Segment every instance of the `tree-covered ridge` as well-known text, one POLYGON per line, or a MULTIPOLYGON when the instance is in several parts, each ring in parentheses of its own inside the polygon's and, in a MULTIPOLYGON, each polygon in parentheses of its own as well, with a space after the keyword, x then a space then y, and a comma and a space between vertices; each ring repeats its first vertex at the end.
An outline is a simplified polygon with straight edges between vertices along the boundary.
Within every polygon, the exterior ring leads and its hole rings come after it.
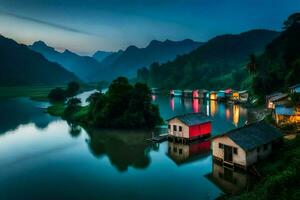
POLYGON ((0 78, 0 85, 4 86, 31 85, 40 85, 59 84, 63 84, 69 82, 73 80, 78 80, 78 78, 72 73, 63 68, 59 65, 48 61, 40 54, 29 49, 27 46, 16 43, 15 41, 4 37, 0 35, 0 71, 1 69, 0 78))
POLYGON ((253 88, 256 94, 262 96, 275 91, 288 89, 288 87, 299 83, 300 81, 300 18, 300 14, 293 14, 285 23, 285 30, 281 33, 279 37, 272 41, 267 47, 265 51, 257 60, 257 68, 253 82, 253 88))
POLYGON ((154 63, 150 66, 150 70, 143 68, 138 71, 138 80, 146 82, 152 86, 166 88, 205 88, 212 89, 230 87, 240 88, 242 83, 248 76, 245 65, 249 55, 254 52, 259 53, 263 52, 266 45, 276 37, 279 33, 274 31, 264 30, 253 30, 236 35, 224 35, 216 37, 212 39, 189 54, 178 56, 174 61, 163 64, 154 63))

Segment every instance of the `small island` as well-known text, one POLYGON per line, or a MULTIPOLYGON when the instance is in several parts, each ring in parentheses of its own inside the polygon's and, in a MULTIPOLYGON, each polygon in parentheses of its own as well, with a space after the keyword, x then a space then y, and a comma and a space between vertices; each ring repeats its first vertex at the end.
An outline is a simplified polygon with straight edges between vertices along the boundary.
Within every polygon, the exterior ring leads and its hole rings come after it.
POLYGON ((66 89, 56 88, 49 93, 48 97, 52 105, 46 109, 48 113, 55 116, 60 116, 70 122, 80 124, 87 127, 129 129, 142 128, 151 128, 164 122, 160 116, 159 109, 157 105, 152 104, 151 99, 151 92, 148 86, 142 83, 137 83, 133 85, 130 84, 127 78, 123 77, 119 77, 113 81, 105 94, 100 92, 93 93, 87 100, 90 104, 86 106, 81 106, 81 100, 77 98, 73 97, 79 89, 78 85, 75 83, 70 83, 66 89))

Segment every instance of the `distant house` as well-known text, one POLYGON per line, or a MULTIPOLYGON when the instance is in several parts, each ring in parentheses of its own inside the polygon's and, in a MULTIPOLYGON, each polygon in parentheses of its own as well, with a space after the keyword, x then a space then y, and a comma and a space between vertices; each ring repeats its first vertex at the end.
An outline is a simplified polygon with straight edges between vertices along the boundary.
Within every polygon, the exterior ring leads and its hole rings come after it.
POLYGON ((283 136, 277 129, 271 126, 264 122, 260 122, 256 123, 250 124, 240 128, 235 129, 219 136, 214 137, 212 141, 212 146, 213 156, 214 160, 219 161, 223 163, 223 165, 235 167, 234 166, 240 167, 246 169, 253 164, 259 160, 264 158, 270 154, 275 144, 281 140, 283 136))
POLYGON ((192 92, 193 99, 197 99, 200 98, 199 94, 199 90, 193 90, 193 94, 192 92))
POLYGON ((178 97, 182 96, 182 90, 171 90, 170 92, 170 96, 173 97, 178 97))
POLYGON ((212 100, 217 100, 217 92, 216 91, 212 91, 210 92, 209 93, 209 99, 212 100))
POLYGON ((210 145, 210 141, 204 141, 195 143, 188 144, 176 143, 172 142, 168 142, 168 151, 167 155, 179 166, 183 164, 189 163, 194 161, 205 157, 210 155, 210 149, 211 151, 210 145))
POLYGON ((239 91, 232 91, 232 98, 230 98, 234 101, 238 101, 239 99, 239 91))
POLYGON ((211 122, 207 116, 208 115, 206 115, 202 113, 190 113, 192 114, 188 114, 176 116, 168 120, 168 138, 171 140, 179 141, 180 140, 187 142, 209 136, 211 132, 211 122))
POLYGON ((233 91, 231 88, 229 88, 225 90, 225 95, 227 99, 230 99, 232 95, 233 91))
POLYGON ((300 93, 300 84, 299 84, 292 86, 289 88, 291 93, 300 93))
POLYGON ((289 95, 285 93, 274 93, 272 94, 267 96, 266 98, 267 108, 269 109, 273 109, 271 110, 275 109, 276 104, 277 105, 280 105, 287 104, 289 99, 289 95))
POLYGON ((207 90, 203 89, 199 90, 198 89, 198 94, 200 99, 206 98, 208 96, 206 96, 208 92, 207 90))
POLYGON ((226 97, 226 95, 225 91, 221 90, 217 92, 217 100, 220 101, 225 101, 226 97))
POLYGON ((242 91, 233 91, 232 93, 231 100, 232 100, 237 103, 246 103, 248 101, 249 95, 248 91, 246 90, 242 91))
POLYGON ((186 98, 193 98, 193 90, 183 90, 183 97, 186 98))
POLYGON ((276 124, 281 125, 293 123, 297 123, 296 124, 300 123, 300 106, 294 107, 287 107, 283 105, 276 105, 275 108, 274 112, 272 114, 273 119, 276 121, 276 124))

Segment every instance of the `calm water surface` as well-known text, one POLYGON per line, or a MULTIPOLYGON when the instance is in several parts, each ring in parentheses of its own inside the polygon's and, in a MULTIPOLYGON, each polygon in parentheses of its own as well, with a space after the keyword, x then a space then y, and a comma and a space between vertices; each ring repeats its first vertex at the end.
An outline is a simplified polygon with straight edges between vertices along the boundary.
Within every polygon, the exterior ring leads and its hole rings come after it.
MULTIPOLYGON (((87 131, 58 118, 52 117, 43 112, 48 103, 34 102, 24 98, 10 100, 0 100, 0 199, 6 200, 65 199, 141 199, 214 199, 227 190, 231 191, 243 186, 243 181, 231 174, 232 186, 218 187, 218 175, 225 174, 224 169, 214 165, 212 161, 209 142, 186 145, 174 144, 166 142, 159 144, 153 144, 146 141, 153 133, 142 131, 92 130, 87 131), (181 154, 177 150, 181 149, 181 154)), ((238 106, 219 104, 217 102, 184 100, 177 98, 172 99, 162 96, 153 96, 153 101, 159 105, 161 113, 164 119, 180 114, 201 111, 206 113, 213 119, 213 135, 221 133, 244 124, 248 117, 247 109, 238 106)), ((85 93, 79 96, 84 100, 90 93, 85 93)))

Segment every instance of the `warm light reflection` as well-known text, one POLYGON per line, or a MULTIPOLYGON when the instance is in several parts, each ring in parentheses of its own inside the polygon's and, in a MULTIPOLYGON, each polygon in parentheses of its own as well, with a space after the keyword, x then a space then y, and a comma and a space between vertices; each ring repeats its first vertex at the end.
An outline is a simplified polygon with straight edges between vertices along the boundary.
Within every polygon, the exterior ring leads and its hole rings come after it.
POLYGON ((199 111, 199 100, 197 99, 193 99, 193 109, 194 113, 198 113, 199 111))
POLYGON ((239 113, 240 109, 239 105, 233 105, 233 124, 237 127, 238 126, 239 118, 239 113))
POLYGON ((175 107, 174 98, 170 98, 170 106, 173 111, 174 111, 175 107))
POLYGON ((152 95, 152 101, 156 101, 156 95, 152 95))
POLYGON ((193 98, 199 98, 199 94, 198 90, 194 90, 193 93, 193 98))
POLYGON ((211 116, 214 116, 216 112, 217 108, 217 101, 211 100, 210 103, 210 112, 211 116))
POLYGON ((230 110, 227 106, 226 111, 226 119, 229 120, 231 116, 230 110))

